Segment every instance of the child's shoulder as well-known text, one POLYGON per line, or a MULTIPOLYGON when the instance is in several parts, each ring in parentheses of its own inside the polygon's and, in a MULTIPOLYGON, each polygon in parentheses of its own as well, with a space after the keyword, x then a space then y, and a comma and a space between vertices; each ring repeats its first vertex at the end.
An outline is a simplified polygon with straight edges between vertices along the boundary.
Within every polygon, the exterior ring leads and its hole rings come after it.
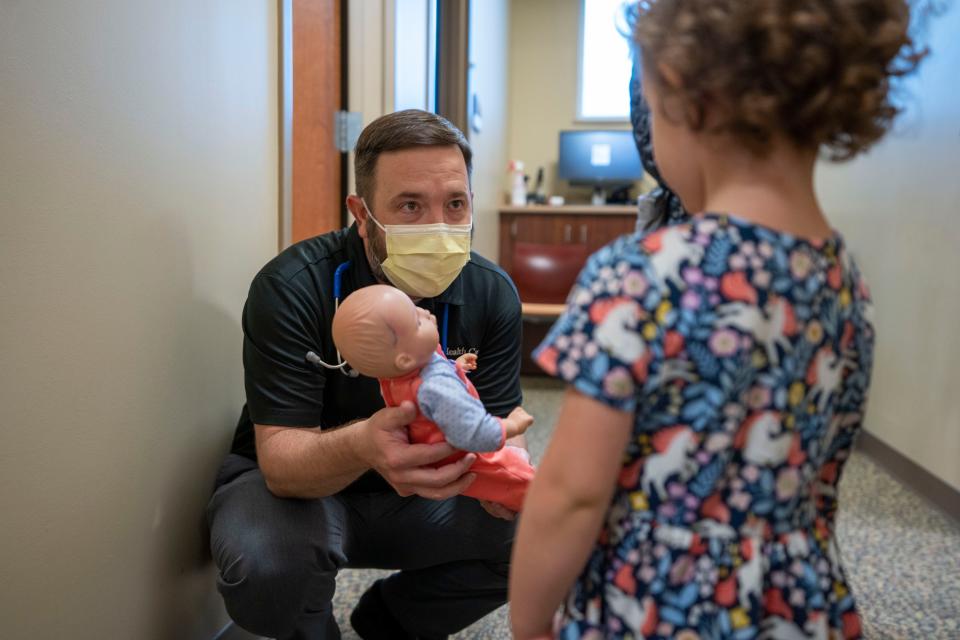
POLYGON ((655 280, 670 279, 681 265, 698 267, 704 258, 705 250, 716 237, 724 235, 724 230, 718 220, 695 218, 650 231, 638 231, 621 236, 592 255, 587 270, 592 276, 612 271, 620 275, 629 270, 645 272, 648 277, 655 280))
POLYGON ((596 263, 613 264, 620 260, 646 260, 655 255, 663 253, 699 253, 696 248, 705 246, 715 238, 728 236, 731 225, 727 219, 712 217, 692 217, 681 222, 650 230, 640 230, 621 236, 595 253, 592 257, 596 263))

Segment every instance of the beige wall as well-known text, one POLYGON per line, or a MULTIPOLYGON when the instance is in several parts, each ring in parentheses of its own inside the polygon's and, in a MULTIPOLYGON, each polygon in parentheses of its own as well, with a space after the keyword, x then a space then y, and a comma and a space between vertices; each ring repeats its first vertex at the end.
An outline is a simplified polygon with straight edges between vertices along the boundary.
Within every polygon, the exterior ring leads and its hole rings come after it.
POLYGON ((909 108, 895 133, 867 156, 846 165, 820 167, 818 185, 823 204, 835 225, 846 234, 869 281, 875 301, 878 344, 866 429, 955 488, 960 489, 960 324, 960 119, 960 92, 957 81, 960 64, 960 7, 955 2, 951 12, 935 21, 928 39, 933 52, 904 96, 909 108))
MULTIPOLYGON (((570 201, 587 202, 590 198, 590 190, 582 188, 571 189, 567 183, 557 179, 558 136, 561 130, 576 129, 630 129, 629 123, 584 123, 576 122, 580 0, 513 0, 510 4, 509 115, 509 159, 523 160, 533 188, 538 167, 545 167, 546 194, 562 194, 570 201)), ((501 199, 505 200, 510 186, 505 167, 501 179, 501 199)))
POLYGON ((5 425, 0 431, 0 549, 3 579, 0 586, 3 638, 211 638, 226 620, 214 583, 201 520, 217 464, 225 452, 243 398, 239 317, 249 280, 277 246, 277 3, 264 1, 14 0, 0 2, 0 399, 5 425))
POLYGON ((476 132, 469 128, 467 132, 474 154, 472 185, 475 196, 475 223, 474 250, 496 262, 498 258, 498 208, 502 201, 502 191, 507 162, 508 126, 508 71, 510 12, 508 0, 484 0, 471 2, 470 60, 471 64, 470 93, 477 95, 481 116, 481 132, 476 132))

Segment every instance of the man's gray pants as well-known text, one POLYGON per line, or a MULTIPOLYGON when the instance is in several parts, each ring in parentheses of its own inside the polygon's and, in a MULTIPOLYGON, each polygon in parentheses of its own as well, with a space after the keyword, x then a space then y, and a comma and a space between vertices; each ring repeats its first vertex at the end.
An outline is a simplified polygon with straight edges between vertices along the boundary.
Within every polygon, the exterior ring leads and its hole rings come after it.
POLYGON ((382 595, 391 614, 408 630, 417 636, 442 637, 459 631, 506 602, 510 552, 515 524, 490 516, 474 498, 458 497, 440 501, 398 496, 395 492, 340 494, 321 499, 280 499, 270 493, 255 462, 231 453, 224 462, 207 509, 213 558, 219 570, 217 584, 232 620, 252 633, 273 638, 336 640, 341 637, 331 609, 337 572, 343 568, 399 569, 382 583, 382 595))

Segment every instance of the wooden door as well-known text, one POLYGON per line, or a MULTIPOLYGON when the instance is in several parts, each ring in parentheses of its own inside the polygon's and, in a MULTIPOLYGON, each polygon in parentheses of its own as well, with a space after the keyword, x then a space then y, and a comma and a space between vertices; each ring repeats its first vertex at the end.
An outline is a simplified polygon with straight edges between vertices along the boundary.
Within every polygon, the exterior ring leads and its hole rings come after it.
POLYGON ((291 144, 292 148, 290 197, 291 203, 289 241, 294 242, 340 228, 343 224, 345 191, 344 155, 337 150, 334 124, 336 112, 342 108, 345 82, 343 46, 344 5, 341 0, 292 0, 292 103, 291 144))

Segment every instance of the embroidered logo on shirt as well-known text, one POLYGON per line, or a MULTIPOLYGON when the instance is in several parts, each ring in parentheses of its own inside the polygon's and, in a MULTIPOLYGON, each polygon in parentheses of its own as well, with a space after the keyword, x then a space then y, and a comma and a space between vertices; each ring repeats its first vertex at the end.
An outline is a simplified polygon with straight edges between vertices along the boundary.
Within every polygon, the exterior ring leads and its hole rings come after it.
POLYGON ((479 358, 479 349, 475 347, 448 347, 445 355, 449 358, 455 358, 463 355, 467 353, 471 353, 477 355, 479 358))

